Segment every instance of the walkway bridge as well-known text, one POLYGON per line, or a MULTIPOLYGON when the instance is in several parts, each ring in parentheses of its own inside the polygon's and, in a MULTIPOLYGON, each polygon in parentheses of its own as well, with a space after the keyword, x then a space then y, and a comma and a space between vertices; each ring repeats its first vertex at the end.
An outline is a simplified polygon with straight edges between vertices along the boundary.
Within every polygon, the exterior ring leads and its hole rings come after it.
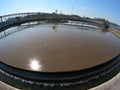
POLYGON ((60 20, 60 22, 68 20, 73 21, 86 22, 86 23, 101 27, 102 27, 105 25, 101 22, 99 22, 91 19, 91 20, 89 19, 78 17, 67 15, 62 15, 51 13, 52 14, 48 13, 15 13, 17 14, 12 14, 1 16, 0 17, 0 32, 3 31, 4 31, 4 29, 8 28, 14 25, 20 25, 20 24, 32 21, 37 21, 50 20, 58 22, 57 21, 59 22, 60 20))

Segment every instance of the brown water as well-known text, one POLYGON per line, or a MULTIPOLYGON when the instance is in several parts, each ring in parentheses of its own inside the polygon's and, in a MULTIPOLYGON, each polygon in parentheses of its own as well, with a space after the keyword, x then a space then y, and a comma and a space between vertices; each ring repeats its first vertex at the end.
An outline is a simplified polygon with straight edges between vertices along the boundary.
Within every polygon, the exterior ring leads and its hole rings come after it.
POLYGON ((0 60, 5 63, 19 68, 30 70, 46 72, 55 72, 68 71, 79 70, 87 68, 106 62, 110 60, 115 56, 120 53, 120 39, 116 36, 110 32, 102 32, 102 31, 98 29, 87 28, 79 28, 78 26, 58 25, 57 29, 53 27, 53 25, 49 24, 51 25, 41 25, 23 30, 10 35, 0 40, 0 60))

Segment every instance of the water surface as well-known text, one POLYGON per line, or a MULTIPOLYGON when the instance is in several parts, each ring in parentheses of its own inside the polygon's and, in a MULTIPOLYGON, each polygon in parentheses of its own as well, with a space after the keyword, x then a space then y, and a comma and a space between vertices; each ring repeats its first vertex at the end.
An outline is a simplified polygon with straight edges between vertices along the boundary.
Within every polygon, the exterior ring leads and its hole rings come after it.
POLYGON ((44 25, 40 25, 23 30, 7 36, 7 37, 1 39, 0 42, 0 60, 5 63, 16 67, 28 70, 31 70, 45 72, 55 72, 68 71, 79 70, 91 67, 106 62, 110 60, 118 54, 120 53, 120 39, 116 36, 110 32, 102 32, 102 30, 98 29, 81 27, 77 26, 63 25, 57 25, 55 26, 51 24, 46 24, 44 25))

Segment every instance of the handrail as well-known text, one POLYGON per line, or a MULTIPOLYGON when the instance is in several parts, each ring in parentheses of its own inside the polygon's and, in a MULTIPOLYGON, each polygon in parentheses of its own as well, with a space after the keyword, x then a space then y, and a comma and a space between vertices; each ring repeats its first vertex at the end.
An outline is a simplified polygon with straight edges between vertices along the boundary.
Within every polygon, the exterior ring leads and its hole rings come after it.
POLYGON ((47 20, 52 19, 59 20, 63 21, 61 20, 69 20, 76 21, 85 22, 89 23, 94 24, 101 27, 105 25, 104 24, 103 22, 95 22, 94 20, 90 19, 83 18, 79 17, 73 17, 69 15, 63 15, 51 13, 45 13, 35 12, 37 13, 33 12, 31 13, 19 13, 6 15, 0 16, 0 29, 1 29, 7 26, 11 25, 15 24, 14 25, 18 23, 22 23, 31 21, 40 20, 47 20))

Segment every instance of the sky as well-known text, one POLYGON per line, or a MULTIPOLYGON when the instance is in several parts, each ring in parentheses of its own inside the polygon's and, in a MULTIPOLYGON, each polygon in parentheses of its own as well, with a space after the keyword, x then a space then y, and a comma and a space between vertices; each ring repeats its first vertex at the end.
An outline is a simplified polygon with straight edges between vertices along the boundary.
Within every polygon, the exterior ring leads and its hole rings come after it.
POLYGON ((58 13, 69 14, 76 14, 80 16, 85 16, 93 18, 104 18, 112 22, 116 23, 120 25, 120 0, 0 0, 0 16, 8 14, 16 13, 29 12, 44 12, 51 13, 55 11, 56 10, 58 10, 58 13))

